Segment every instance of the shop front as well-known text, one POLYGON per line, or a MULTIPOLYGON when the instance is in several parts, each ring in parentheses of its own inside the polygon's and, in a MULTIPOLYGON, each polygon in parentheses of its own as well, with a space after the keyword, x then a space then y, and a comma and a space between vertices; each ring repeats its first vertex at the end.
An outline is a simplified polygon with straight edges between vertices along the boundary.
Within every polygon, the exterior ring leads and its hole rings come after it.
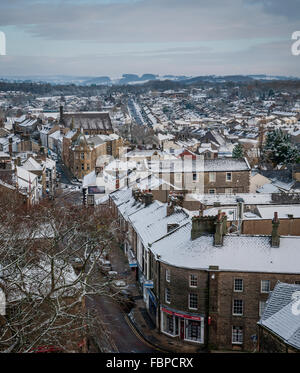
POLYGON ((191 342, 200 343, 204 343, 204 317, 200 315, 183 313, 163 307, 161 309, 161 331, 166 334, 172 337, 178 337, 183 340, 191 342))
POLYGON ((148 300, 147 307, 149 312, 148 312, 150 316, 156 325, 157 308, 157 304, 155 296, 152 291, 152 290, 148 288, 147 290, 148 296, 148 300))

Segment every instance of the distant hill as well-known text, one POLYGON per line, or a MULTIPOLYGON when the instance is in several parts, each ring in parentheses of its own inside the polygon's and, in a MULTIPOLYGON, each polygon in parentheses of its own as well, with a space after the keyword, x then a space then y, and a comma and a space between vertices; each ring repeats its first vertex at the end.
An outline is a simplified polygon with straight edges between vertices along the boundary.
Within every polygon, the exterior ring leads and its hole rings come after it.
POLYGON ((49 76, 6 76, 0 77, 0 81, 12 83, 20 83, 24 82, 29 83, 48 83, 56 85, 60 85, 73 84, 79 86, 84 86, 103 85, 107 86, 120 85, 139 85, 146 84, 150 82, 170 81, 175 82, 179 82, 187 85, 204 82, 216 83, 233 82, 242 82, 246 83, 258 80, 262 81, 283 80, 300 80, 300 78, 283 76, 275 76, 263 74, 251 75, 227 75, 223 76, 209 75, 192 77, 177 75, 164 75, 160 76, 155 74, 147 73, 140 76, 136 74, 124 74, 119 78, 112 78, 108 76, 90 77, 92 76, 69 76, 65 75, 49 76))

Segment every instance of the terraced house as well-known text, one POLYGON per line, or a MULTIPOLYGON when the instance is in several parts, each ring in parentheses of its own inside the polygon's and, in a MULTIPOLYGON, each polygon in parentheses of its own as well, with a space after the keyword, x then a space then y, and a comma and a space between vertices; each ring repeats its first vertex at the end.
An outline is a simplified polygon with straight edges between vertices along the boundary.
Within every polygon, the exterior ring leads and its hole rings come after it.
POLYGON ((149 169, 158 177, 172 184, 178 188, 186 190, 191 193, 218 194, 249 193, 250 179, 250 174, 251 168, 246 158, 239 159, 229 158, 206 159, 202 156, 198 156, 194 158, 186 156, 182 159, 174 160, 148 162, 149 169))
POLYGON ((138 199, 130 189, 122 189, 111 194, 110 202, 117 215, 124 233, 123 242, 132 267, 135 267, 137 280, 140 285, 146 307, 156 326, 158 332, 186 343, 195 343, 204 349, 215 349, 253 351, 257 337, 257 323, 265 308, 267 299, 277 281, 292 283, 300 281, 300 272, 299 267, 300 253, 298 249, 300 242, 299 236, 279 236, 280 222, 276 213, 273 219, 271 235, 257 235, 227 234, 227 215, 220 212, 215 216, 202 216, 197 212, 190 212, 175 204, 175 196, 168 204, 152 201, 151 193, 140 193, 138 199))

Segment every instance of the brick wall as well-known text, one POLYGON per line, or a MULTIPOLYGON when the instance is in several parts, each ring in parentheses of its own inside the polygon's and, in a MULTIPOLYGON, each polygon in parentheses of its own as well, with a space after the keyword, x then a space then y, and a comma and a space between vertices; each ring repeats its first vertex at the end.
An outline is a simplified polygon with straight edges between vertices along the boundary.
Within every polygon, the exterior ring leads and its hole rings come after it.
MULTIPOLYGON (((272 231, 272 220, 244 220, 242 226, 242 234, 255 234, 262 235, 260 234, 270 235, 272 231)), ((279 232, 280 235, 289 235, 300 236, 300 219, 295 219, 280 219, 279 232)), ((275 206, 274 208, 275 212, 276 210, 275 206)))
POLYGON ((232 181, 226 181, 226 172, 216 172, 215 175, 216 175, 215 182, 209 182, 209 172, 205 172, 204 179, 204 193, 209 193, 209 189, 215 189, 215 193, 219 194, 220 193, 226 193, 226 188, 233 188, 232 193, 249 193, 250 181, 250 171, 238 171, 234 172, 231 172, 232 176, 232 181))
POLYGON ((219 272, 213 281, 210 277, 210 294, 214 294, 214 299, 209 303, 211 304, 210 313, 212 317, 212 332, 210 336, 210 343, 222 349, 232 349, 232 326, 238 326, 243 327, 244 333, 244 342, 241 348, 248 351, 253 350, 253 344, 251 340, 251 336, 258 332, 256 323, 260 320, 259 311, 259 301, 266 301, 270 293, 261 293, 261 280, 270 280, 270 287, 272 291, 277 281, 289 283, 293 283, 300 280, 300 274, 288 274, 233 272, 219 272), (244 305, 243 316, 232 316, 233 299, 240 299, 244 301, 244 305), (243 292, 234 292, 234 278, 239 278, 243 279, 243 292))
POLYGON ((237 349, 245 351, 253 351, 254 347, 251 336, 258 335, 258 330, 257 323, 260 319, 259 310, 259 302, 268 300, 270 293, 261 293, 261 280, 269 280, 271 291, 278 281, 292 283, 296 281, 300 281, 300 274, 255 273, 239 272, 223 272, 216 270, 198 270, 182 268, 167 265, 166 263, 158 262, 151 252, 150 256, 151 260, 150 271, 154 284, 153 292, 156 296, 161 306, 170 308, 178 311, 198 314, 205 317, 205 341, 210 349, 230 350, 237 349), (232 326, 243 327, 243 333, 244 343, 240 345, 232 344, 232 326), (244 303, 243 312, 243 316, 233 316, 233 299, 241 299, 244 303), (188 302, 188 297, 189 293, 194 293, 198 294, 198 310, 193 310, 189 309, 188 302), (243 292, 234 292, 234 279, 243 279, 243 292), (189 286, 189 275, 196 274, 198 279, 198 285, 196 289, 189 286), (169 304, 165 299, 165 291, 166 287, 170 289, 171 300, 169 304), (166 279, 166 272, 167 268, 170 272, 170 283, 166 279), (211 316, 211 323, 208 327, 208 316, 211 316))
POLYGON ((188 270, 176 267, 171 266, 161 263, 160 268, 161 287, 160 288, 160 297, 162 301, 162 304, 173 308, 182 311, 191 313, 204 314, 206 313, 207 305, 207 271, 188 270), (198 310, 193 310, 189 309, 188 304, 188 293, 193 293, 198 295, 198 310), (198 286, 195 288, 189 286, 189 274, 197 275, 198 282, 198 286), (165 289, 166 287, 170 289, 171 297, 171 303, 169 304, 165 302, 165 289), (166 272, 167 268, 170 272, 170 282, 166 282, 166 272))

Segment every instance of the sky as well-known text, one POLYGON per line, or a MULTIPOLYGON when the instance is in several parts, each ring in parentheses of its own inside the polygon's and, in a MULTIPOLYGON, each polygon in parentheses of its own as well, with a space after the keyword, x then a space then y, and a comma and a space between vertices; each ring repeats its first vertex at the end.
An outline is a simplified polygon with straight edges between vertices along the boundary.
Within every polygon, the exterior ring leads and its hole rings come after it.
POLYGON ((119 77, 125 73, 141 74, 145 73, 195 76, 202 75, 262 74, 292 76, 300 77, 300 56, 292 55, 291 48, 294 42, 291 38, 293 32, 300 29, 300 0, 62 0, 0 0, 0 30, 6 34, 6 56, 0 56, 0 76, 15 75, 62 75, 119 77))

